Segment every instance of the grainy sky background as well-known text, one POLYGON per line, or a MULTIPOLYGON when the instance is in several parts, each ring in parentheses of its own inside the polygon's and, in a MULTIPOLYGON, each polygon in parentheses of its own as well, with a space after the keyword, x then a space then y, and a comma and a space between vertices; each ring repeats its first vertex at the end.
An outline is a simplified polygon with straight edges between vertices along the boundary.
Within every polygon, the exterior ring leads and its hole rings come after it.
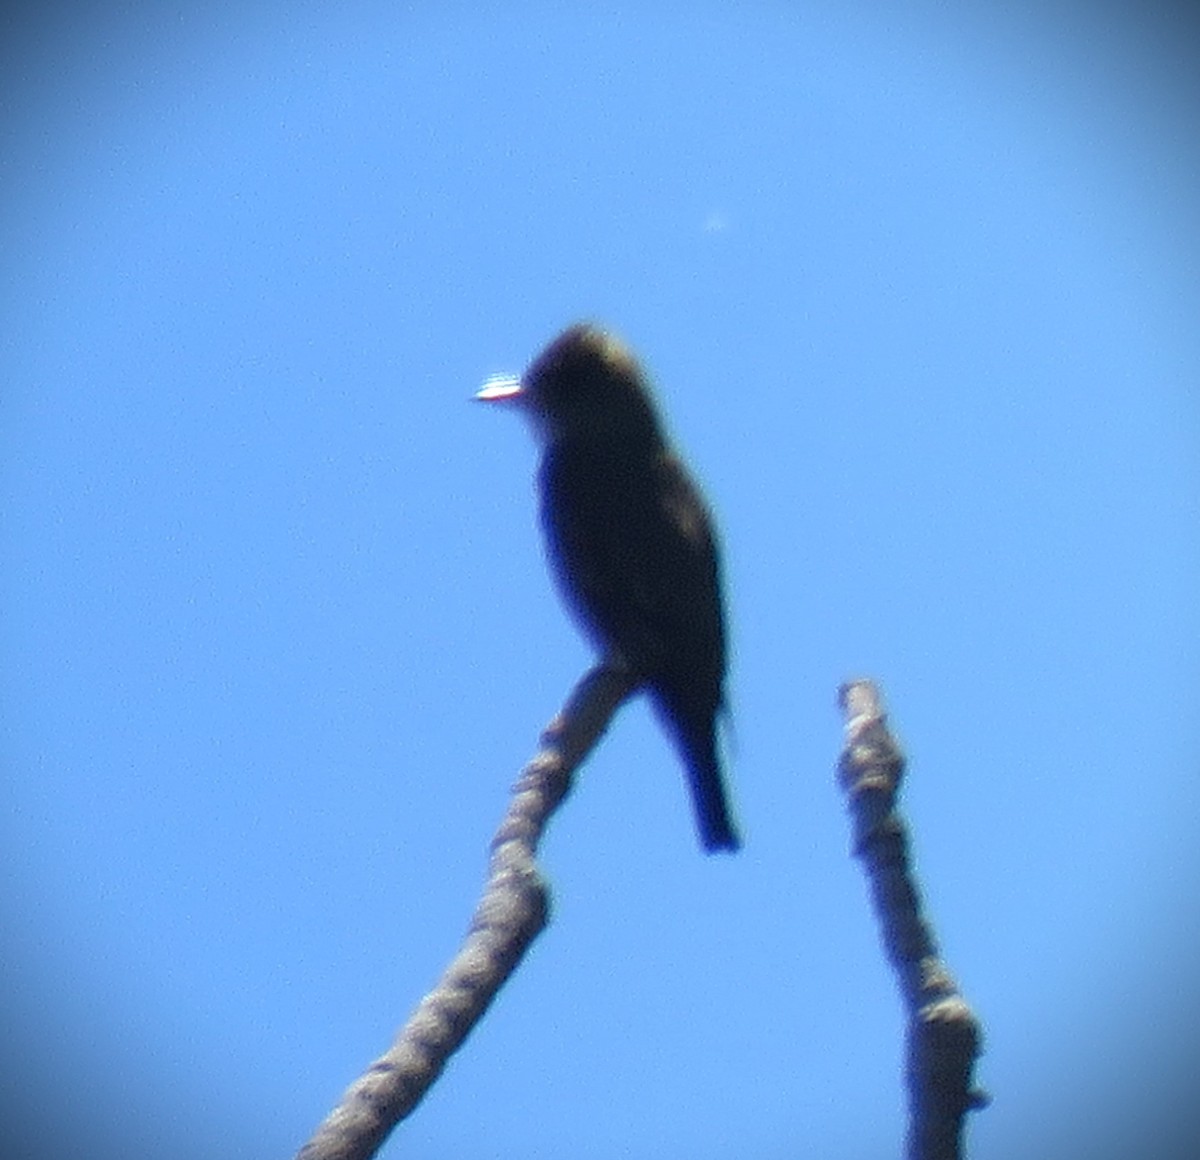
POLYGON ((748 844, 736 859, 699 855, 676 759, 642 703, 623 709, 543 849, 557 904, 553 924, 426 1102, 383 1150, 396 1158, 898 1156, 903 1125, 901 1017, 833 781, 839 681, 863 673, 880 680, 912 762, 905 795, 929 902, 952 967, 988 1028, 979 1078, 996 1100, 969 1128, 972 1158, 1181 1156, 1198 1131, 1200 1001, 1200 612, 1200 38, 1192 5, 1087 3, 298 4, 17 4, 0 24, 0 278, 2 666, 3 1098, 34 1156, 288 1157, 431 985, 465 929, 510 782, 590 655, 553 595, 534 522, 532 443, 521 423, 466 402, 486 374, 519 370, 563 325, 582 317, 610 324, 640 352, 723 527, 735 652, 733 785, 748 844))

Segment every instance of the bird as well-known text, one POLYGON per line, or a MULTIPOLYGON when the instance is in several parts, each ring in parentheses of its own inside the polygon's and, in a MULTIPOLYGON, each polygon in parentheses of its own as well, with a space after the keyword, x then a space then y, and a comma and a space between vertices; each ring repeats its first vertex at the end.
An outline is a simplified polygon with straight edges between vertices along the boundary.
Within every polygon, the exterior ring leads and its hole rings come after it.
POLYGON ((629 672, 644 691, 683 760, 700 840, 705 851, 736 851, 741 843, 733 821, 718 748, 718 719, 726 710, 727 644, 719 547, 711 514, 693 478, 667 438, 647 376, 630 349, 612 333, 592 323, 576 323, 554 338, 519 377, 495 376, 474 396, 481 401, 514 404, 528 417, 543 451, 538 476, 541 521, 547 555, 564 603, 600 653, 604 664, 629 672))

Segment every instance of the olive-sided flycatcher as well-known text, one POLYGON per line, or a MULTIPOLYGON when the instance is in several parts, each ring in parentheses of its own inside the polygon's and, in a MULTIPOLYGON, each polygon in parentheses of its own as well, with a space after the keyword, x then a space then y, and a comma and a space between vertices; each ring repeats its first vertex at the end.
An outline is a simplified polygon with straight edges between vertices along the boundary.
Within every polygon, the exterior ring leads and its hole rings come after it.
POLYGON ((731 822, 717 747, 717 715, 723 709, 726 645, 718 549, 710 515, 694 482, 665 438, 646 377, 630 351, 613 336, 591 325, 575 325, 563 332, 535 360, 522 378, 491 379, 476 397, 485 401, 511 401, 525 410, 544 449, 539 475, 541 515, 549 557, 565 602, 609 663, 627 669, 639 677, 685 762, 701 840, 706 850, 737 849, 740 843, 731 822))

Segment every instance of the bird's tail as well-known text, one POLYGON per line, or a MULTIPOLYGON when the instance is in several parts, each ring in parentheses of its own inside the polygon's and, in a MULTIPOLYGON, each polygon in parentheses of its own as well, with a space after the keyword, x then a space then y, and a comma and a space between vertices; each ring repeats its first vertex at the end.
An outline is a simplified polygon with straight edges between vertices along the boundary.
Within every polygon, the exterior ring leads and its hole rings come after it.
POLYGON ((688 763, 688 777, 701 841, 707 852, 722 850, 735 851, 741 847, 740 839, 735 830, 730 815, 728 800, 720 768, 714 755, 713 760, 702 765, 688 763))
POLYGON ((679 713, 677 706, 662 704, 661 715, 679 749, 685 765, 700 841, 707 852, 739 850, 741 842, 733 823, 718 752, 715 715, 711 710, 700 714, 679 713))

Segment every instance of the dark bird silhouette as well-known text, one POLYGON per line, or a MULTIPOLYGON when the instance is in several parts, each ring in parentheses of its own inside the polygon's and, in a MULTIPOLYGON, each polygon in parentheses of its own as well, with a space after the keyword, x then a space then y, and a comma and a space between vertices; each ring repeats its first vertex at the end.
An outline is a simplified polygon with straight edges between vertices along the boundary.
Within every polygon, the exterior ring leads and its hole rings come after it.
POLYGON ((493 379, 476 396, 485 401, 510 401, 523 407, 545 449, 539 473, 542 520, 549 557, 565 602, 609 663, 623 667, 639 677, 686 765, 700 837, 706 850, 737 849, 717 748, 717 718, 724 705, 726 645, 718 549, 709 513, 694 482, 666 440, 644 373, 629 350, 613 336, 591 325, 572 325, 536 358, 522 379, 493 379))

